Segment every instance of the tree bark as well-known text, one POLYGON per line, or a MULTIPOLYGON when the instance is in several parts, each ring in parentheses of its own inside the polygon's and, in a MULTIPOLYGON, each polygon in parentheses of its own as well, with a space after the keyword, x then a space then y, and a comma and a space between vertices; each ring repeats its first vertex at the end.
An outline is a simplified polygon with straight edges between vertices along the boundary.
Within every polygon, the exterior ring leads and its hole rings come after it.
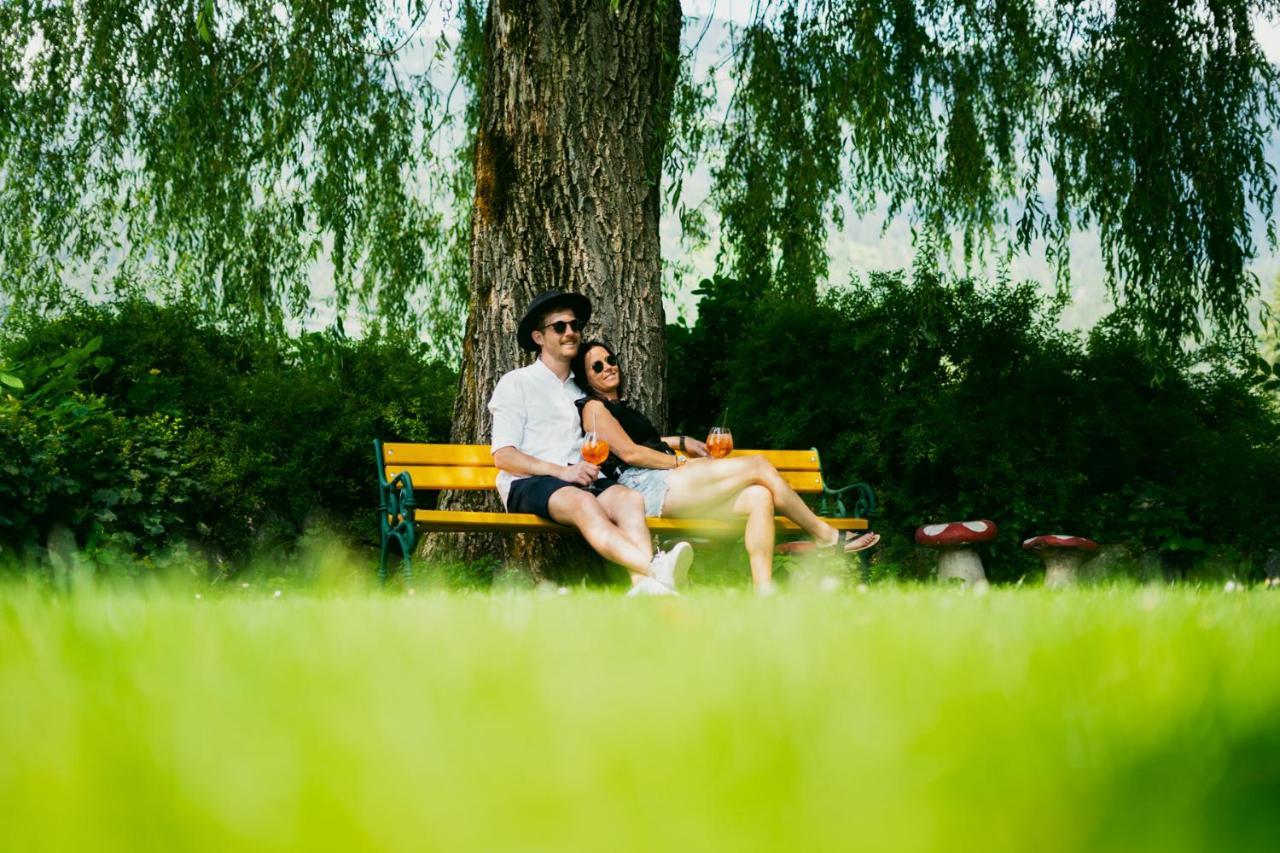
MULTIPOLYGON (((657 423, 665 423, 665 343, 659 235, 661 165, 671 107, 682 17, 678 0, 621 0, 614 9, 608 0, 546 0, 522 3, 492 0, 485 24, 485 63, 475 161, 475 196, 471 224, 471 289, 460 386, 454 411, 453 440, 458 443, 488 443, 491 425, 487 402, 500 375, 531 361, 515 342, 517 324, 534 295, 549 289, 582 293, 592 299, 594 314, 583 339, 604 338, 616 347, 626 370, 629 398, 657 423)), ((539 578, 559 576, 558 566, 600 563, 577 535, 465 534, 429 537, 425 547, 431 555, 454 554, 467 561, 490 556, 539 578)), ((496 492, 442 494, 441 508, 501 510, 496 492)))

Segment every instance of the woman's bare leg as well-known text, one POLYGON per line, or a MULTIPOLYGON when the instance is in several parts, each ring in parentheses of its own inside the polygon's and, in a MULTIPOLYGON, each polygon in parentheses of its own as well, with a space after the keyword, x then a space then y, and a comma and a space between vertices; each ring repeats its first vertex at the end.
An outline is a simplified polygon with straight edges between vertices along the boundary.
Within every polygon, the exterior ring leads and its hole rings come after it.
POLYGON ((758 588, 771 586, 774 539, 774 502, 768 489, 760 485, 752 484, 742 490, 732 504, 732 508, 736 513, 748 516, 743 539, 748 556, 754 585, 758 588))
POLYGON ((767 459, 761 456, 744 456, 689 465, 672 470, 668 478, 668 490, 663 511, 666 516, 695 516, 706 513, 709 508, 723 507, 749 486, 758 485, 767 489, 776 510, 794 522, 823 545, 836 542, 837 531, 814 513, 767 459))

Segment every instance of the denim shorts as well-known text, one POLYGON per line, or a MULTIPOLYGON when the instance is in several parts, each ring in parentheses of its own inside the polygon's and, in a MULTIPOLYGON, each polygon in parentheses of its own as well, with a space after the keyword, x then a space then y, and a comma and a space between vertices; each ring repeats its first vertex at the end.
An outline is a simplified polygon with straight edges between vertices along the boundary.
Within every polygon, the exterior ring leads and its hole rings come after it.
POLYGON ((641 494, 645 504, 646 517, 661 517, 668 488, 667 481, 670 470, 628 467, 623 469, 617 478, 617 482, 641 494))

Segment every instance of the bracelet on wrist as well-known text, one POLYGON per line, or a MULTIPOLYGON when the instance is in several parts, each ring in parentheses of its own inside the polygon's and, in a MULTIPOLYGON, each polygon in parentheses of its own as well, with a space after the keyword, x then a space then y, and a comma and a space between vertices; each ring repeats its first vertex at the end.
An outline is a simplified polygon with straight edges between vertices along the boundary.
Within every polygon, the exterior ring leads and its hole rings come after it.
POLYGON ((681 453, 687 453, 686 442, 686 436, 682 434, 679 438, 679 449, 681 453))

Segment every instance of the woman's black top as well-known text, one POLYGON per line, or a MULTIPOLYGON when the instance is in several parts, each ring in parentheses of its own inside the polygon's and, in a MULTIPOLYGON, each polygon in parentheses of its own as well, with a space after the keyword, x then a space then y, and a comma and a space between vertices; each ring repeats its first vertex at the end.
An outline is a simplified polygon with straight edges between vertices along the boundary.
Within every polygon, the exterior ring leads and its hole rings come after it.
MULTIPOLYGON (((622 400, 599 400, 615 418, 633 443, 675 456, 675 451, 666 445, 656 427, 639 411, 622 400)), ((609 456, 600 467, 605 476, 616 478, 629 465, 621 460, 611 449, 609 456)), ((590 426, 583 415, 585 404, 593 399, 600 398, 585 397, 576 401, 583 424, 584 432, 590 431, 590 426)))

